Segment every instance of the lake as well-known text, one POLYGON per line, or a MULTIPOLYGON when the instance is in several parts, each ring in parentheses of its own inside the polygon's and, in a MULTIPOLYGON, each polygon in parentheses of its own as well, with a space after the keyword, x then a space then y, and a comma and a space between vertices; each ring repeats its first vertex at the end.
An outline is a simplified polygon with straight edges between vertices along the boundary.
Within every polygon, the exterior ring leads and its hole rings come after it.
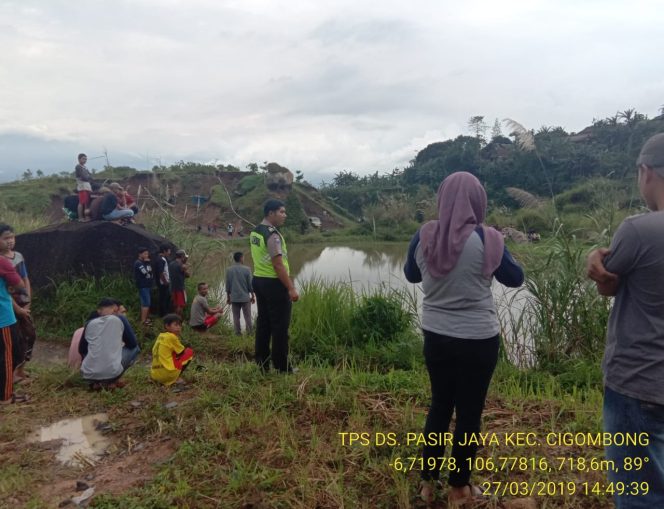
MULTIPOLYGON (((357 292, 371 291, 379 286, 406 290, 417 302, 418 312, 421 312, 422 289, 420 284, 415 285, 406 281, 403 271, 408 247, 406 242, 364 242, 358 243, 333 245, 317 244, 289 244, 289 266, 297 287, 312 279, 349 282, 357 292)), ((528 293, 523 289, 510 289, 494 280, 492 289, 501 323, 503 337, 510 357, 522 363, 524 356, 529 358, 528 347, 532 342, 526 335, 530 328, 527 323, 518 326, 514 325, 521 315, 528 302, 528 293)), ((232 264, 232 254, 213 261, 213 272, 215 276, 209 281, 212 299, 221 301, 221 297, 225 298, 223 275, 226 267, 232 264)), ((248 245, 245 251, 245 263, 251 267, 251 258, 248 245)))

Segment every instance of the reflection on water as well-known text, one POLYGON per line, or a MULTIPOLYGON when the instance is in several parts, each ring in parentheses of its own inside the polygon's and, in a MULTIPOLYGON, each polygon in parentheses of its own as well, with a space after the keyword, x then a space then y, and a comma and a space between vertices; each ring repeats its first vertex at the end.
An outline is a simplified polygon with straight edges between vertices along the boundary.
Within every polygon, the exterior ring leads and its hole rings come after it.
POLYGON ((110 439, 102 434, 99 428, 103 428, 103 424, 107 422, 108 418, 107 414, 101 413, 83 417, 63 420, 33 432, 27 440, 31 442, 47 442, 55 440, 62 440, 61 446, 55 458, 64 465, 81 465, 88 461, 94 461, 102 455, 110 444, 110 439))
MULTIPOLYGON (((301 286, 305 282, 315 278, 331 281, 350 282, 357 292, 370 290, 380 286, 405 290, 416 299, 418 311, 421 312, 422 291, 421 284, 414 285, 406 281, 403 271, 409 243, 375 243, 371 242, 340 246, 310 245, 289 245, 289 265, 297 286, 301 286)), ((530 334, 532 326, 528 318, 527 307, 530 296, 524 289, 515 289, 507 288, 494 280, 492 290, 502 328, 502 333, 509 357, 515 362, 521 365, 528 362, 532 345, 530 334)), ((230 255, 227 259, 215 260, 215 270, 216 292, 210 296, 219 302, 225 302, 223 275, 226 267, 232 263, 230 255)), ((245 263, 251 267, 251 258, 248 247, 245 253, 245 263)))

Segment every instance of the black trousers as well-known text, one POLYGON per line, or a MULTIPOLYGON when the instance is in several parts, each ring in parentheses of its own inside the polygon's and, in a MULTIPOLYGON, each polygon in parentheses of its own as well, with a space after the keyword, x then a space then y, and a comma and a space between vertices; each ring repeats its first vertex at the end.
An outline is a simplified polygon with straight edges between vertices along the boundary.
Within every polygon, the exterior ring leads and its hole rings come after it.
POLYGON ((172 309, 171 300, 171 294, 170 285, 163 285, 158 282, 159 300, 159 314, 162 318, 167 314, 171 313, 172 309))
POLYGON ((270 359, 276 370, 285 372, 289 370, 288 359, 288 329, 290 322, 292 305, 286 288, 277 278, 254 277, 252 283, 256 298, 258 312, 255 329, 255 360, 263 370, 269 369, 270 359), (270 349, 270 338, 272 341, 270 349))
MULTIPOLYGON (((453 412, 456 411, 456 423, 453 438, 451 455, 454 459, 458 470, 451 469, 448 482, 451 486, 460 487, 468 485, 471 473, 469 462, 476 457, 477 445, 462 445, 474 434, 479 434, 482 414, 489 385, 498 359, 499 343, 499 336, 481 340, 455 338, 438 334, 424 330, 424 356, 431 383, 432 399, 424 430, 426 438, 431 433, 447 433, 453 412)), ((426 480, 439 479, 440 460, 428 459, 444 457, 445 444, 425 445, 423 451, 424 469, 421 477, 426 480), (435 468, 430 467, 435 463, 435 468)), ((447 465, 443 465, 443 469, 447 471, 447 465)))

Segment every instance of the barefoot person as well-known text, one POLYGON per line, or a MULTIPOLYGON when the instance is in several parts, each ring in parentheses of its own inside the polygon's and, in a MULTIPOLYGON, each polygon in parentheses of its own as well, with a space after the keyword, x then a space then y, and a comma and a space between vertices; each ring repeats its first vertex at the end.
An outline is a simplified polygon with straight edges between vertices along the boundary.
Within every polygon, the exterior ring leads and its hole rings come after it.
POLYGON ((664 313, 664 193, 664 132, 650 138, 644 145, 637 160, 637 178, 640 193, 651 212, 629 217, 623 221, 616 231, 609 248, 598 249, 589 253, 587 265, 588 276, 595 281, 600 295, 615 297, 608 323, 606 345, 602 364, 604 379, 604 398, 603 409, 604 431, 612 436, 634 435, 647 437, 646 442, 623 446, 609 445, 605 447, 606 458, 619 466, 636 457, 643 458, 643 468, 632 470, 622 469, 608 470, 608 479, 612 484, 622 483, 626 486, 648 484, 648 492, 632 496, 626 491, 613 493, 616 509, 664 507, 664 313))
POLYGON ((138 291, 141 310, 140 315, 140 320, 142 324, 147 326, 153 324, 149 318, 149 314, 151 305, 151 292, 154 279, 149 251, 147 247, 138 247, 138 258, 134 264, 134 278, 138 291))
MULTIPOLYGON (((447 433, 453 412, 457 413, 451 452, 446 453, 456 461, 457 469, 449 473, 448 507, 457 507, 471 501, 479 492, 470 482, 469 462, 476 456, 477 446, 466 443, 466 437, 479 432, 486 395, 498 357, 500 328, 491 289, 493 277, 506 286, 517 287, 523 283, 523 273, 504 246, 502 234, 484 224, 487 206, 486 192, 476 177, 466 172, 457 172, 447 177, 438 189, 438 218, 423 225, 411 240, 404 272, 409 282, 422 284, 424 295, 422 310, 422 327, 424 335, 424 356, 431 383, 432 399, 424 430, 425 435, 447 433)), ((420 495, 425 502, 432 503, 441 467, 438 459, 445 456, 445 445, 426 444, 423 451, 424 465, 420 495)))
POLYGON ((75 167, 75 174, 78 197, 78 203, 77 212, 79 221, 88 221, 87 213, 89 209, 92 189, 91 184, 93 180, 89 171, 85 165, 87 161, 87 157, 85 153, 78 154, 78 163, 75 167))

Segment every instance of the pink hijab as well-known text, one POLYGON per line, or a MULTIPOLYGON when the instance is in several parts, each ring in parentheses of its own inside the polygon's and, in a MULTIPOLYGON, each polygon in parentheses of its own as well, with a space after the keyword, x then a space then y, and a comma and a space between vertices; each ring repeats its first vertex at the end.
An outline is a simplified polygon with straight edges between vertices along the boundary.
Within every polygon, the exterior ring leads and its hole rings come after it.
POLYGON ((489 279, 501 263, 504 247, 503 235, 493 228, 482 225, 486 215, 487 197, 485 190, 477 178, 468 172, 457 172, 448 176, 441 184, 438 190, 438 220, 428 221, 420 230, 420 242, 428 270, 434 278, 440 278, 452 271, 458 260, 468 238, 479 224, 484 229, 484 260, 482 273, 485 278, 489 279))

